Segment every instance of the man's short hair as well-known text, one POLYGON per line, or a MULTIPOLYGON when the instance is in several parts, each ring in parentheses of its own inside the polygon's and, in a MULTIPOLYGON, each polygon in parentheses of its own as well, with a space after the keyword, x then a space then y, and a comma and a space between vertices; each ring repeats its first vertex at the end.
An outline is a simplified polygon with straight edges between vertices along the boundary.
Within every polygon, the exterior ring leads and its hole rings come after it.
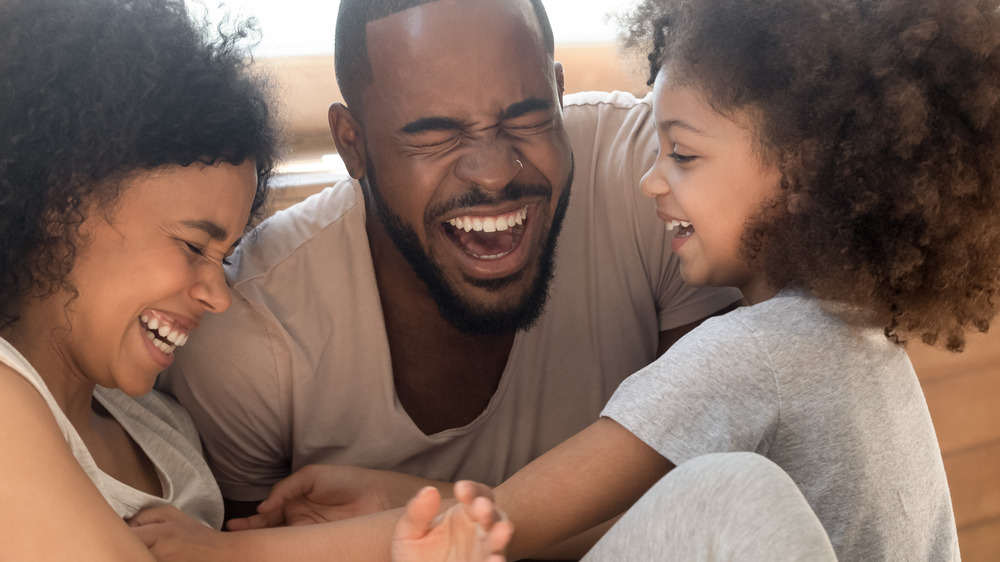
MULTIPOLYGON (((366 24, 408 9, 438 0, 342 0, 339 9, 335 33, 335 69, 338 85, 348 106, 354 108, 354 117, 359 118, 360 114, 356 112, 360 107, 361 92, 372 82, 373 76, 366 44, 366 24)), ((550 55, 554 55, 554 40, 552 30, 545 9, 540 0, 528 0, 535 12, 546 50, 550 55)))

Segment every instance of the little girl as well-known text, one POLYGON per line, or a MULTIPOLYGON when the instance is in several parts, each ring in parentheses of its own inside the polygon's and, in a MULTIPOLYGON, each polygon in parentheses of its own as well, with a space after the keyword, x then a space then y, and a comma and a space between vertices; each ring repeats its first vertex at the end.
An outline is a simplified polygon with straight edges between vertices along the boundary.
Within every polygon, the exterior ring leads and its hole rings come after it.
POLYGON ((632 44, 652 40, 649 57, 660 155, 641 183, 645 194, 655 199, 658 214, 676 234, 672 245, 688 283, 739 286, 750 306, 706 322, 617 389, 598 422, 521 471, 497 489, 497 500, 518 528, 510 554, 528 551, 617 514, 668 469, 710 452, 747 451, 766 456, 789 475, 813 509, 841 560, 958 560, 954 518, 939 449, 920 386, 902 345, 910 337, 960 351, 968 327, 985 331, 997 313, 1000 278, 1000 61, 1000 10, 995 0, 646 0, 631 19, 632 44))
MULTIPOLYGON (((921 389, 902 345, 912 338, 960 351, 967 328, 985 331, 997 313, 1000 284, 1000 11, 997 0, 645 0, 630 18, 630 44, 651 44, 649 55, 659 156, 641 184, 669 229, 676 230, 673 249, 682 262, 682 275, 690 283, 740 287, 750 306, 701 324, 657 361, 623 382, 597 422, 524 468, 495 490, 496 500, 517 527, 509 552, 513 560, 566 539, 622 513, 676 466, 713 453, 748 452, 765 456, 790 477, 821 524, 839 560, 958 560, 955 521, 939 449, 921 389)), ((645 523, 661 526, 656 545, 633 545, 608 556, 604 542, 617 542, 642 520, 627 515, 597 546, 593 559, 668 557, 693 537, 654 514, 645 523)), ((734 497, 717 492, 703 497, 677 496, 673 509, 688 512, 690 527, 712 528, 705 504, 728 506, 734 497)), ((721 536, 715 540, 772 541, 780 532, 749 537, 721 536)), ((293 489, 315 491, 317 487, 299 482, 275 487, 276 496, 293 489)), ((772 529, 784 524, 770 512, 759 513, 772 529)), ((280 512, 282 500, 271 497, 266 510, 280 512)), ((332 542, 336 524, 321 531, 332 542)))

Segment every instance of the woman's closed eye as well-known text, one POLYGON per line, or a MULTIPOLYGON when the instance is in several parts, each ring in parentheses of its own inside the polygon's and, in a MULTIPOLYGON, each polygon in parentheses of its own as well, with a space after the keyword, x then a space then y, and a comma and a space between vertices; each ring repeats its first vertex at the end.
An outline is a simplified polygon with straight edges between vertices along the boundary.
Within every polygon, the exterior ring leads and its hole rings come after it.
MULTIPOLYGON (((204 249, 189 242, 184 242, 189 251, 194 254, 201 257, 205 257, 205 251, 204 249)), ((230 265, 229 255, 226 255, 220 260, 223 265, 230 265)))

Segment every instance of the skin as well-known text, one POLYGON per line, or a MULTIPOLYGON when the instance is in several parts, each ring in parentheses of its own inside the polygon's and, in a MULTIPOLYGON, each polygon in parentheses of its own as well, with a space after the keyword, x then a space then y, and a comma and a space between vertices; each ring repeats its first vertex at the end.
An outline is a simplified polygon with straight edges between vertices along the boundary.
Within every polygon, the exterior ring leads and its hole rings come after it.
MULTIPOLYGON (((111 207, 92 205, 82 226, 80 251, 68 280, 79 292, 75 297, 64 290, 22 303, 19 320, 1 334, 34 366, 103 472, 126 484, 155 495, 163 494, 152 462, 116 421, 92 397, 97 384, 138 396, 150 390, 158 372, 173 359, 149 343, 141 316, 155 317, 182 335, 194 329, 205 311, 222 312, 230 303, 221 264, 245 230, 255 189, 256 173, 252 161, 239 166, 167 166, 132 177, 111 207)), ((149 557, 90 481, 71 452, 47 405, 25 379, 5 366, 0 366, 0 405, 5 413, 0 427, 5 449, 21 461, 0 467, 0 481, 19 483, 2 489, 4 527, 20 530, 0 547, 0 557, 14 559, 54 559, 141 560, 149 557), (39 536, 58 529, 60 540, 39 536)))

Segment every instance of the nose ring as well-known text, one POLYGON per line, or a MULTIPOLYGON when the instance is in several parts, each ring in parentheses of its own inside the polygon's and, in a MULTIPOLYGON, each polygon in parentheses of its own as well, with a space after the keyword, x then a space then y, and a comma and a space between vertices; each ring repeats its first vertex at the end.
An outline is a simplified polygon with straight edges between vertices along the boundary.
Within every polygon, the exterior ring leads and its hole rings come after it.
POLYGON ((515 161, 519 166, 522 171, 523 169, 523 164, 519 159, 515 159, 515 161))

